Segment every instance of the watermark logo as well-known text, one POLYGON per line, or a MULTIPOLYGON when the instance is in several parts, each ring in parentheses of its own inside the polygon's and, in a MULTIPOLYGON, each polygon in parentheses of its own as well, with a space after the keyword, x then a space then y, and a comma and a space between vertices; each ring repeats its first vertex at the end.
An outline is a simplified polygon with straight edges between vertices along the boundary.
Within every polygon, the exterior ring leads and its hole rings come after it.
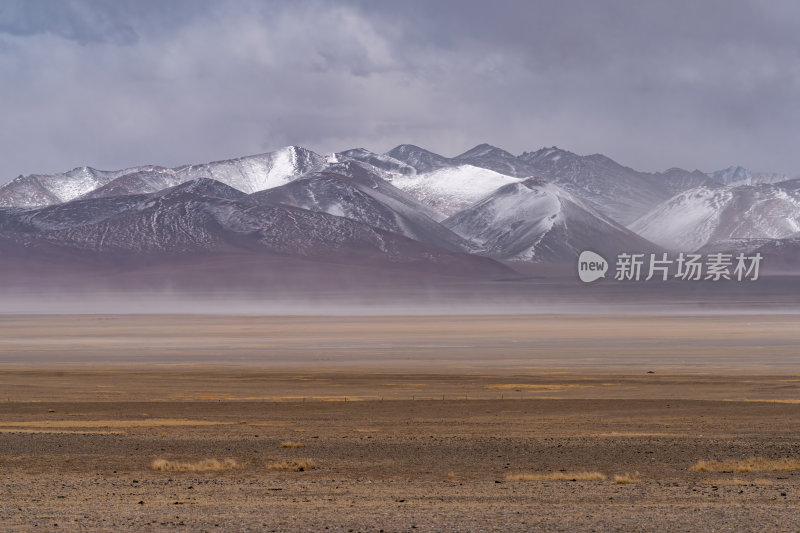
POLYGON ((596 253, 591 251, 584 251, 579 255, 578 266, 578 273, 581 280, 586 283, 592 282, 604 277, 608 269, 608 263, 603 257, 596 253))
MULTIPOLYGON (((616 258, 613 278, 617 281, 649 281, 653 279, 665 281, 672 279, 684 281, 756 281, 759 277, 759 271, 763 258, 760 253, 749 255, 743 254, 710 253, 705 255, 682 252, 676 255, 665 253, 619 253, 616 258)), ((583 251, 578 258, 578 273, 581 281, 588 283, 604 277, 610 265, 602 256, 590 251, 583 251)))

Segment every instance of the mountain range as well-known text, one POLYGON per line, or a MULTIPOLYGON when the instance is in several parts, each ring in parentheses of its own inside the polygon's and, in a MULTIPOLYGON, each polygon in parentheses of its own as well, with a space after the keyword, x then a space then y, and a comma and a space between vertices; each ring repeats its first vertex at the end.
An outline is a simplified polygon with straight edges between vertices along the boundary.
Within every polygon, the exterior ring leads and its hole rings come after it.
POLYGON ((171 168, 149 165, 108 172, 83 166, 61 174, 20 176, 0 188, 0 268, 30 273, 32 265, 58 264, 63 268, 132 269, 194 258, 255 257, 277 264, 302 264, 316 272, 351 267, 440 276, 464 276, 496 279, 514 275, 514 267, 535 263, 573 264, 579 252, 589 249, 612 257, 620 252, 740 250, 763 251, 789 270, 800 249, 800 179, 734 167, 711 173, 673 168, 657 173, 640 172, 599 154, 582 156, 553 146, 516 155, 484 143, 454 157, 446 157, 407 143, 382 154, 358 148, 324 156, 294 145, 266 154, 171 168))

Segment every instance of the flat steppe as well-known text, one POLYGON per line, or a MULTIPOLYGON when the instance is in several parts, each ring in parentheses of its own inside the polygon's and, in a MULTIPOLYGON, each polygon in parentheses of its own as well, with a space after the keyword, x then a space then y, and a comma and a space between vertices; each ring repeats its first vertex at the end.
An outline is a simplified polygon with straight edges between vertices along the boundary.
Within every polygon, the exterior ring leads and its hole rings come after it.
POLYGON ((0 530, 374 531, 800 531, 800 327, 792 314, 636 315, 510 315, 357 317, 164 315, 0 315, 0 530), (157 470, 152 467, 159 464, 190 471, 157 470))

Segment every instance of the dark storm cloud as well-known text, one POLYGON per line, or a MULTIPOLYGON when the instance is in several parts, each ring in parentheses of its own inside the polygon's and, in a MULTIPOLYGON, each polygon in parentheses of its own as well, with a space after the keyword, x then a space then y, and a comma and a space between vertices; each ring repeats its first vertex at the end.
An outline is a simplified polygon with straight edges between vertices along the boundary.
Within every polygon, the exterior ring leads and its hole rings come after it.
POLYGON ((407 141, 451 156, 483 141, 517 152, 554 144, 582 153, 601 152, 634 167, 652 171, 674 165, 711 170, 732 164, 799 174, 800 74, 800 9, 792 2, 685 2, 603 1, 474 2, 466 1, 343 2, 59 1, 30 0, 0 3, 0 182, 22 173, 64 170, 82 164, 110 168, 146 163, 173 165, 250 154, 296 143, 321 152, 361 146, 380 152, 407 141))

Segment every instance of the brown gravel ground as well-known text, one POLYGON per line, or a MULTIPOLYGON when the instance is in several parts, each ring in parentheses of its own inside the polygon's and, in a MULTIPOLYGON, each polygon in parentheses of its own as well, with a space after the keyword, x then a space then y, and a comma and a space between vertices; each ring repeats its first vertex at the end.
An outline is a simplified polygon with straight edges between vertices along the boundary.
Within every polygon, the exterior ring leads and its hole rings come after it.
MULTIPOLYGON (((0 461, 0 531, 651 531, 800 531, 800 472, 697 472, 690 469, 699 460, 800 459, 800 370, 790 364, 798 359, 798 329, 789 317, 687 319, 682 334, 639 328, 631 335, 599 326, 578 336, 554 330, 555 317, 539 329, 527 327, 534 321, 491 317, 505 329, 486 345, 499 345, 494 363, 471 369, 410 363, 399 369, 406 355, 434 349, 461 361, 471 340, 456 341, 457 326, 448 321, 439 336, 408 337, 420 325, 394 325, 376 333, 374 320, 357 350, 377 349, 397 364, 390 369, 365 366, 366 357, 324 370, 311 363, 215 366, 179 353, 185 343, 174 335, 176 330, 199 346, 213 335, 212 351, 231 343, 242 354, 279 346, 287 358, 302 353, 299 333, 274 333, 266 343, 256 321, 214 327, 210 321, 189 336, 191 321, 165 325, 165 319, 134 318, 115 331, 96 325, 94 319, 37 318, 36 328, 0 321, 0 461), (655 342, 652 354, 670 352, 670 342, 691 345, 693 337, 707 340, 688 368, 669 365, 602 371, 602 357, 580 366, 587 353, 614 353, 614 335, 633 352, 655 342), (156 458, 192 464, 208 459, 235 460, 237 468, 211 471, 155 471, 150 466, 156 458), (603 473, 604 481, 510 481, 506 476, 585 471, 603 473), (751 367, 733 364, 725 339, 763 354, 778 354, 770 365, 751 367), (537 351, 557 348, 564 364, 554 368, 535 358, 537 351), (268 470, 267 465, 311 458, 315 468, 268 470), (617 485, 614 475, 640 473, 639 482, 617 485), (306 447, 281 448, 283 442, 304 443, 306 447), (160 353, 176 361, 154 363, 160 353), (152 337, 153 328, 164 328, 162 337, 152 337), (137 350, 143 350, 148 362, 138 361, 137 350), (89 349, 92 361, 80 359, 89 349), (526 349, 533 359, 525 367, 526 349)), ((314 336, 315 349, 346 353, 354 343, 330 344, 340 328, 329 323, 330 334, 314 336)), ((491 328, 483 321, 469 362, 479 361, 491 328)), ((434 318, 424 324, 435 331, 434 318)), ((468 319, 464 330, 476 331, 468 319)))
POLYGON ((530 531, 534 530, 749 531, 797 531, 800 527, 800 472, 705 473, 689 471, 697 460, 715 459, 800 457, 800 404, 695 400, 648 400, 506 399, 502 400, 433 400, 265 402, 188 402, 6 403, 0 406, 0 520, 4 530, 89 530, 372 531, 530 531), (159 472, 149 466, 157 458, 182 461, 235 459, 239 469, 207 472, 159 472), (508 474, 594 470, 609 476, 606 481, 507 481, 508 474), (311 457, 317 468, 301 471, 269 471, 267 464, 311 457), (639 471, 640 483, 615 484, 612 476, 639 471), (305 449, 280 448, 286 439, 306 443, 305 449))

